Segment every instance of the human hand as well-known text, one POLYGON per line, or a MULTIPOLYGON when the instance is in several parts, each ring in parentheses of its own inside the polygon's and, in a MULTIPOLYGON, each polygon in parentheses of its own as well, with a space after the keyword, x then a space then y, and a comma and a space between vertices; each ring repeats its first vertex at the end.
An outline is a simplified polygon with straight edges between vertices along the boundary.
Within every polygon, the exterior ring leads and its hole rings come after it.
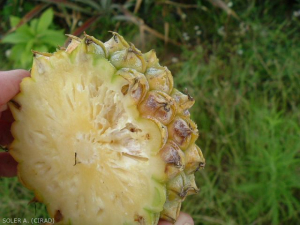
MULTIPOLYGON (((8 146, 12 142, 13 138, 10 132, 11 125, 14 120, 9 109, 8 110, 7 104, 19 91, 20 81, 25 77, 30 76, 29 72, 25 70, 14 70, 10 71, 1 71, 0 74, 0 145, 4 146, 8 146)), ((17 163, 8 152, 0 152, 0 177, 9 177, 16 176, 17 172, 17 163)))

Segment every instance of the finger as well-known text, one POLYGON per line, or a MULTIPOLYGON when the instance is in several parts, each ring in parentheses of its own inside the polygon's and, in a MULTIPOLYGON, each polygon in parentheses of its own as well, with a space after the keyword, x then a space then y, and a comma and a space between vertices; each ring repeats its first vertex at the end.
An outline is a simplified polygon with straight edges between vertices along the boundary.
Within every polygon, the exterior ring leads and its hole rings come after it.
POLYGON ((0 144, 6 146, 8 146, 13 140, 13 138, 10 131, 12 123, 14 120, 10 110, 8 109, 3 112, 0 118, 0 144))
POLYGON ((17 163, 13 158, 8 152, 0 152, 0 177, 12 177, 17 175, 17 163))
POLYGON ((5 118, 3 114, 2 116, 0 119, 0 144, 6 146, 10 144, 13 140, 13 138, 10 129, 11 129, 12 121, 8 121, 3 119, 2 118, 5 118))
MULTIPOLYGON (((194 225, 194 222, 192 218, 189 214, 183 212, 182 211, 177 219, 177 220, 174 225, 194 225)), ((157 224, 160 225, 172 225, 174 224, 166 221, 161 221, 157 224)))
POLYGON ((1 71, 0 74, 0 107, 4 105, 11 99, 19 92, 19 88, 21 80, 25 77, 31 76, 30 75, 30 73, 28 71, 24 70, 13 70, 11 71, 1 71))
MULTIPOLYGON (((0 106, 0 113, 6 110, 8 108, 7 104, 3 104, 5 105, 0 106)), ((0 115, 1 115, 2 114, 0 114, 0 115)))
POLYGON ((11 113, 10 109, 8 109, 4 111, 3 110, 2 115, 0 113, 0 145, 8 146, 13 140, 13 137, 10 130, 11 128, 12 123, 14 120, 14 119, 11 113))
POLYGON ((9 108, 7 110, 3 111, 1 116, 0 118, 0 122, 5 122, 3 121, 9 122, 13 122, 14 120, 13 116, 9 108))

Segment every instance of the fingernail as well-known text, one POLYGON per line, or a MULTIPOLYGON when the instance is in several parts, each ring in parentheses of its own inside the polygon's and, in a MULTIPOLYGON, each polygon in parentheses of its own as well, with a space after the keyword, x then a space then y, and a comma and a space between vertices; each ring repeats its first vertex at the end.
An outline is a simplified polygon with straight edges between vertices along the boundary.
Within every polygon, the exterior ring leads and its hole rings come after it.
POLYGON ((184 225, 192 225, 189 223, 184 223, 184 225))

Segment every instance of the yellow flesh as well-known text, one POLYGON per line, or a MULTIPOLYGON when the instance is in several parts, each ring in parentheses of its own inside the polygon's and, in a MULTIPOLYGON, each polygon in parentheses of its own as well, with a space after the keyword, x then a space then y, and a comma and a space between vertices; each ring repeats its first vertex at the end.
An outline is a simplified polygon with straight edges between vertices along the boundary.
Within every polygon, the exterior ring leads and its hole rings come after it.
POLYGON ((156 189, 152 177, 156 174, 163 174, 165 165, 159 156, 154 156, 153 152, 159 151, 161 140, 160 131, 154 122, 140 118, 136 107, 131 107, 130 99, 125 99, 121 92, 121 88, 112 84, 112 77, 116 70, 105 58, 100 58, 97 63, 86 58, 77 58, 71 60, 67 53, 61 52, 49 58, 43 57, 36 60, 32 73, 40 75, 25 79, 21 86, 21 93, 16 99, 22 106, 22 114, 14 112, 16 121, 13 127, 12 131, 16 139, 11 149, 11 153, 18 159, 20 176, 25 184, 35 192, 48 207, 49 212, 53 217, 58 209, 67 222, 69 217, 73 219, 72 224, 122 224, 126 221, 139 224, 133 220, 137 216, 144 216, 147 212, 142 209, 151 207, 156 189), (130 131, 129 127, 135 127, 137 132, 130 131), (30 149, 29 153, 19 150, 30 149))

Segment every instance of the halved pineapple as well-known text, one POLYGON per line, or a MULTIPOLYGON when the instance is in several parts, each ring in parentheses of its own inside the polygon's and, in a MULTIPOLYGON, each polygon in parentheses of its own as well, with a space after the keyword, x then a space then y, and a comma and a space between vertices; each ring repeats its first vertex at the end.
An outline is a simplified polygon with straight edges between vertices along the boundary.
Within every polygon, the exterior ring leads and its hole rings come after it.
POLYGON ((54 217, 57 224, 102 224, 106 225, 157 224, 159 217, 175 223, 181 204, 187 195, 196 193, 198 189, 195 183, 194 172, 206 164, 200 149, 195 144, 198 134, 196 125, 189 117, 188 109, 193 105, 194 101, 190 96, 184 94, 173 88, 173 79, 170 71, 165 67, 160 66, 154 50, 143 54, 131 44, 127 43, 119 34, 113 32, 113 36, 106 44, 86 34, 83 39, 71 36, 71 41, 66 50, 60 50, 52 54, 35 52, 33 65, 30 78, 25 78, 21 84, 21 91, 10 105, 15 121, 11 130, 15 139, 9 151, 19 163, 18 170, 20 181, 28 188, 34 191, 37 200, 46 205, 50 215, 54 217))

